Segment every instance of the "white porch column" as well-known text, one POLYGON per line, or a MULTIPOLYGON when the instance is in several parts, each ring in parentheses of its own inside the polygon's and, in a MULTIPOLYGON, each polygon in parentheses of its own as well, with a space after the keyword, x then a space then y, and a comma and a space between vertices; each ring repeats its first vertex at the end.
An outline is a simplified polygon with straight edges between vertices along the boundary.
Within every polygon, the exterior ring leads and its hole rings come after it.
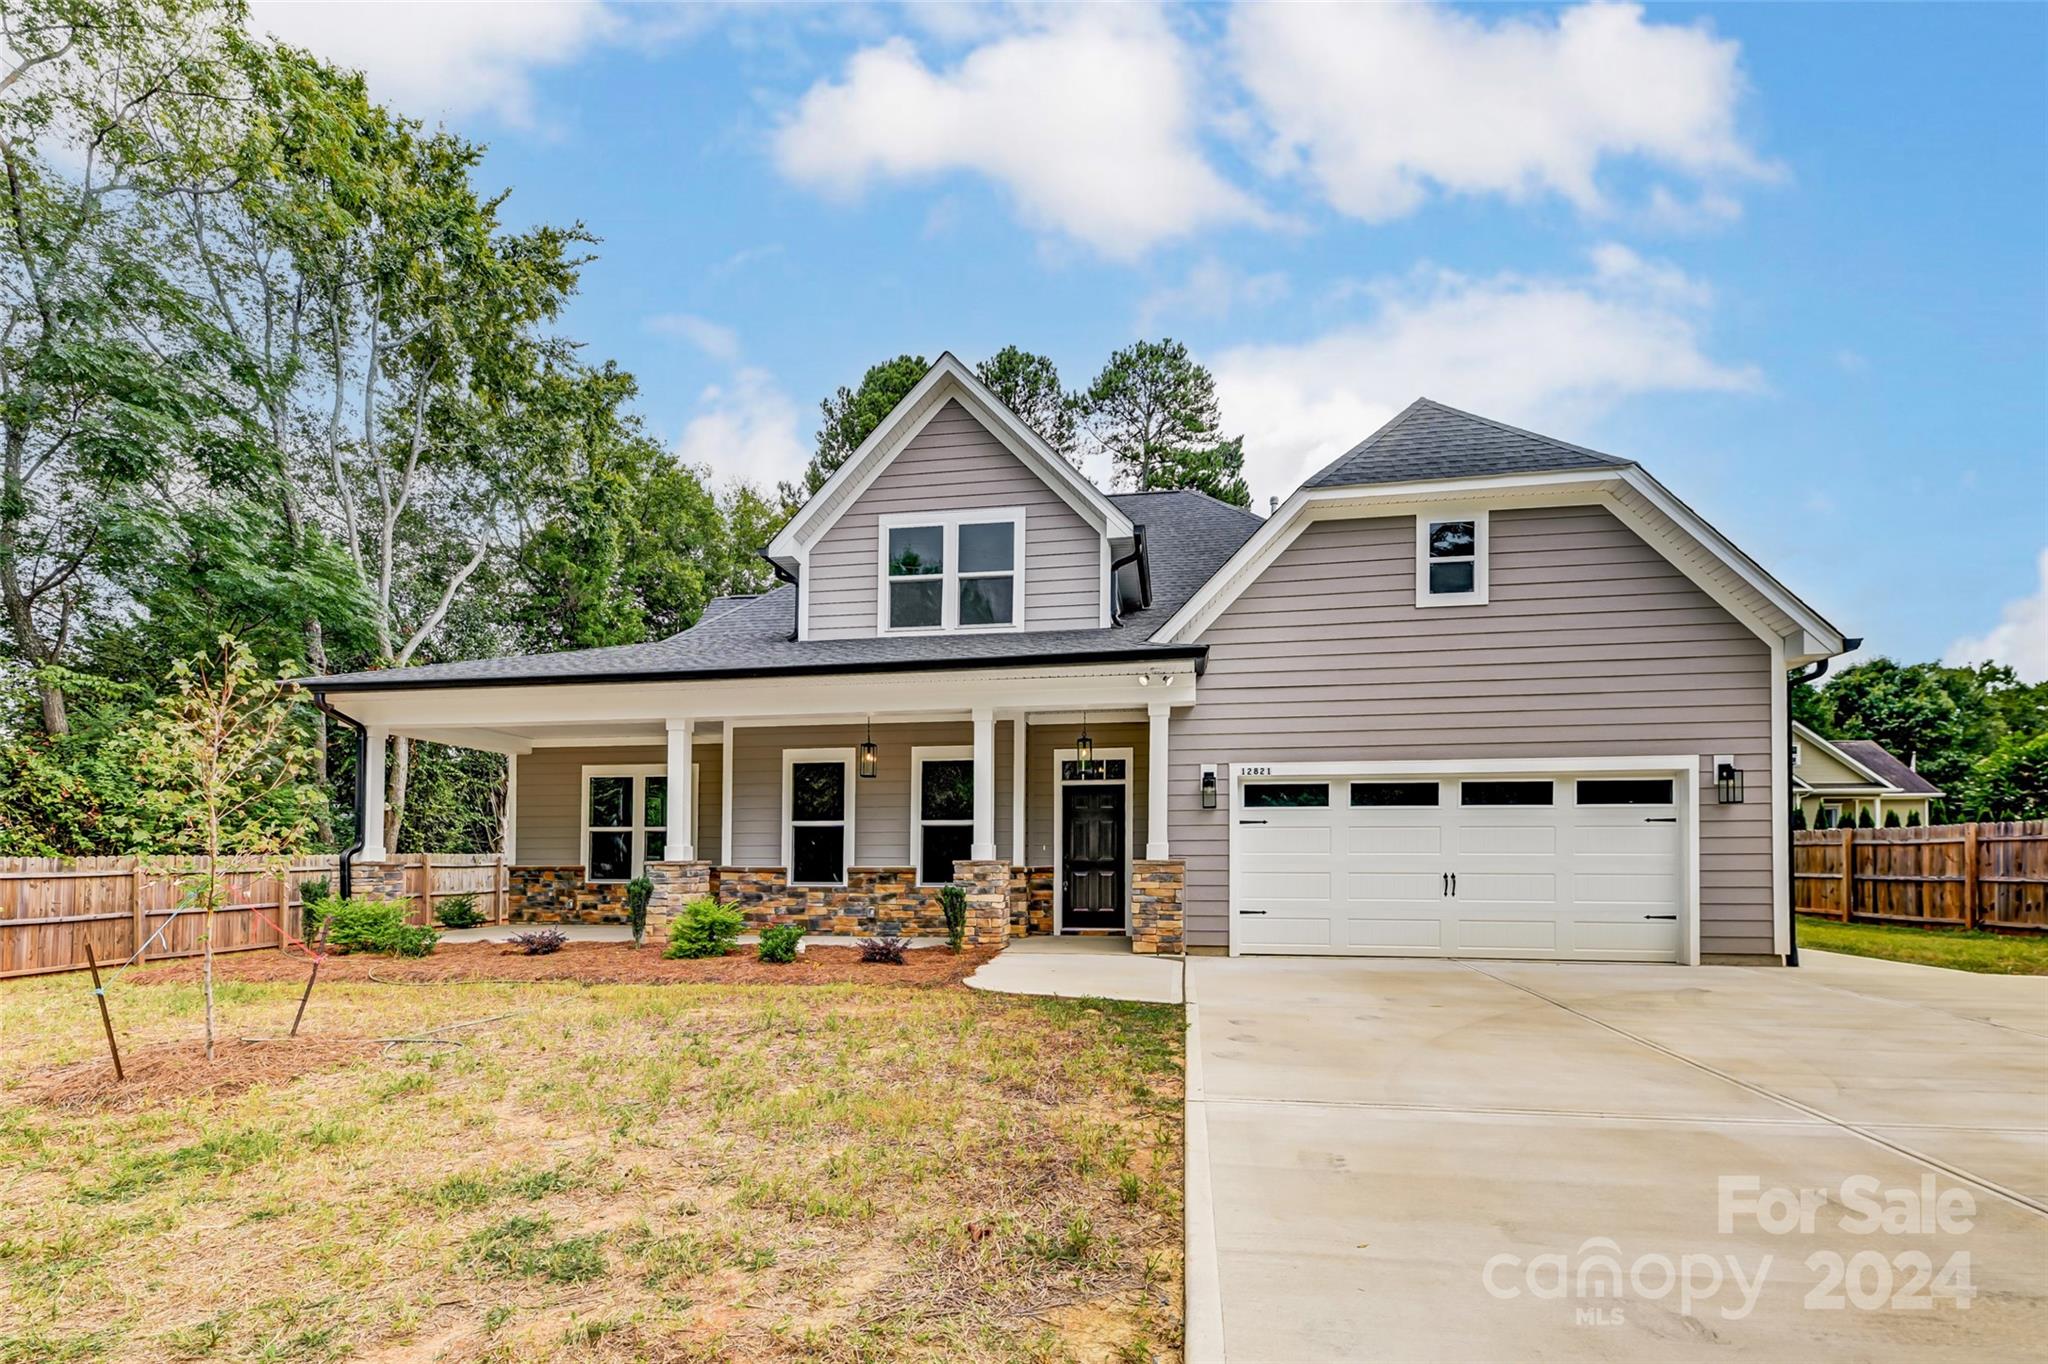
POLYGON ((1014 866, 1027 866, 1025 834, 1028 728, 1027 717, 1021 713, 1012 720, 1013 759, 1012 766, 1013 796, 1011 822, 1011 859, 1014 866))
POLYGON ((1147 860, 1163 860, 1169 858, 1168 823, 1169 768, 1168 763, 1168 736, 1171 708, 1169 703, 1153 702, 1148 705, 1149 730, 1148 737, 1148 809, 1145 855, 1147 860))
POLYGON ((501 836, 501 848, 504 861, 509 866, 517 863, 517 850, 518 765, 520 755, 515 752, 506 754, 506 789, 501 836))
POLYGON ((694 793, 692 789, 692 720, 671 718, 667 722, 667 836, 664 860, 670 862, 689 862, 695 860, 690 817, 694 807, 694 793))
POLYGON ((359 774, 363 795, 363 845, 358 859, 367 863, 383 862, 389 855, 384 845, 385 831, 388 729, 369 727, 365 735, 363 770, 359 774))
POLYGON ((994 835, 995 765, 994 718, 992 708, 977 708, 972 711, 973 741, 973 815, 971 857, 977 861, 995 860, 997 854, 994 835))

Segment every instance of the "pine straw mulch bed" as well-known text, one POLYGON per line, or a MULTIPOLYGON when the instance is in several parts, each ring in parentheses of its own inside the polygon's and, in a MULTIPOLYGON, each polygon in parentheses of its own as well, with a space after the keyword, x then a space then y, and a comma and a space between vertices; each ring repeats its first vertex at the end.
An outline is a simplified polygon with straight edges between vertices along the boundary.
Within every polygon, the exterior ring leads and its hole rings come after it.
MULTIPOLYGON (((853 984, 871 986, 943 987, 960 983, 996 954, 990 949, 969 949, 956 954, 941 946, 909 950, 902 965, 861 962, 856 946, 812 946, 789 964, 761 963, 750 946, 722 958, 665 961, 655 945, 569 943, 554 954, 531 956, 500 943, 439 944, 427 958, 405 959, 374 955, 329 955, 321 968, 321 982, 363 981, 416 984, 477 982, 506 983, 789 985, 853 984)), ((215 957, 217 979, 250 982, 304 981, 311 961, 304 953, 259 950, 220 954, 215 957)), ((137 970, 131 978, 137 984, 195 984, 202 978, 202 965, 195 959, 137 970)))
POLYGON ((380 1052, 382 1044, 371 1038, 304 1037, 292 1039, 223 1039, 217 1044, 215 1061, 207 1060, 203 1039, 123 1051, 123 1080, 117 1081, 110 1061, 105 1056, 31 1072, 18 1091, 24 1099, 48 1108, 77 1112, 132 1112, 197 1098, 225 1098, 240 1094, 260 1084, 280 1084, 311 1073, 335 1069, 380 1052))

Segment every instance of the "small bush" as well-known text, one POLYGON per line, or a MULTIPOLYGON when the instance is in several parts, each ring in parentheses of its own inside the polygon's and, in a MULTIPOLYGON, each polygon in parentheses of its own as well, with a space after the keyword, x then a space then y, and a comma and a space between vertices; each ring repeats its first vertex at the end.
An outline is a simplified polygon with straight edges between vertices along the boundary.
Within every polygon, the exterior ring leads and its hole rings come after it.
POLYGON ((1906 821, 1905 827, 1922 827, 1922 821, 1920 813, 1916 810, 1908 814, 1906 821))
POLYGON ((733 950, 744 922, 741 911, 706 896, 690 901, 670 926, 669 942, 663 956, 672 959, 695 959, 725 956, 733 950))
POLYGON ((1891 828, 1903 827, 1898 811, 1895 809, 1887 812, 1884 823, 1884 827, 1891 828))
POLYGON ((383 953, 414 957, 427 955, 438 942, 438 933, 430 927, 408 925, 405 921, 407 905, 400 902, 353 898, 323 902, 322 913, 328 924, 328 944, 343 951, 383 953))
POLYGON ((897 965, 903 965, 909 944, 892 925, 886 925, 877 935, 861 939, 859 943, 860 961, 897 965))
POLYGON ((795 961, 800 941, 805 931, 804 925, 789 923, 769 926, 763 929, 760 936, 758 955, 759 960, 766 963, 785 964, 795 961))
POLYGON ((1806 830, 1808 826, 1806 818, 1802 809, 1795 805, 1791 813, 1791 826, 1793 830, 1798 831, 1806 830))
POLYGON ((939 889, 938 895, 946 923, 949 947, 955 954, 962 950, 967 917, 967 898, 965 889, 957 884, 949 884, 939 889))
POLYGON ((1869 809, 1865 808, 1859 814, 1856 825, 1860 828, 1875 828, 1875 822, 1869 809))
POLYGON ((472 894, 464 893, 446 897, 437 904, 434 914, 435 919, 442 927, 450 929, 465 929, 475 927, 485 922, 485 917, 477 907, 476 897, 472 894))
POLYGON ((521 948, 526 955, 546 955, 559 951, 567 940, 566 934, 559 929, 549 928, 536 928, 513 934, 508 941, 521 948))
POLYGON ((654 889, 651 879, 644 876, 630 880, 625 889, 625 897, 632 939, 636 946, 643 942, 646 927, 648 911, 654 889))

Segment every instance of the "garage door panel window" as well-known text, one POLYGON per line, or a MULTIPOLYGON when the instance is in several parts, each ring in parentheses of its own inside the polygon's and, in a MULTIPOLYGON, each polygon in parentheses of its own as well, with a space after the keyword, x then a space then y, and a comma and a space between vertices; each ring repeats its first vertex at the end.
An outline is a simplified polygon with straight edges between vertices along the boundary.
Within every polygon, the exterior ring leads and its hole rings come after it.
POLYGON ((1350 805, 1359 808, 1397 808, 1436 807, 1440 805, 1440 784, 1433 781, 1375 781, 1350 783, 1350 805))
POLYGON ((1549 781, 1505 780, 1468 780, 1460 783, 1460 804, 1466 807, 1534 807, 1549 806, 1554 803, 1553 783, 1549 781))
POLYGON ((1244 807, 1250 809, 1328 808, 1329 802, 1329 784, 1325 782, 1259 782, 1245 785, 1243 796, 1244 807))
POLYGON ((1576 784, 1576 803, 1582 806, 1618 806, 1645 805, 1666 806, 1674 803, 1674 783, 1671 779, 1629 778, 1610 779, 1581 779, 1576 784))

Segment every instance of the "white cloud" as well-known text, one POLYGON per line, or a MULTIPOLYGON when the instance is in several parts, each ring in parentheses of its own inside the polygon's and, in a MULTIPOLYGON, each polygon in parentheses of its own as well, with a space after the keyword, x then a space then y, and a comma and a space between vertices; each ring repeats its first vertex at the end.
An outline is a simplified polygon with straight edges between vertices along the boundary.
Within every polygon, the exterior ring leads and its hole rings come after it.
POLYGON ((853 199, 880 182, 977 173, 1002 187, 1031 228, 1071 236, 1108 258, 1133 259, 1155 243, 1217 223, 1261 219, 1259 208, 1213 170, 1196 141, 1198 101, 1206 97, 1189 52, 1156 11, 1141 8, 1034 10, 1022 28, 982 42, 948 70, 929 67, 909 40, 898 36, 854 54, 838 81, 821 81, 808 91, 774 138, 775 161, 788 179, 841 199, 853 199))
POLYGON ((1196 263, 1181 282, 1160 287, 1141 300, 1138 310, 1137 331, 1150 332, 1161 318, 1175 317, 1222 321, 1239 307, 1256 308, 1268 306, 1288 296, 1291 286, 1284 272, 1245 273, 1211 256, 1196 263))
MULTIPOLYGON (((1744 88, 1737 45, 1704 27, 1647 23, 1637 4, 1589 4, 1550 16, 1478 17, 1431 5, 1250 5, 1233 11, 1228 40, 1232 59, 1271 136, 1264 150, 1269 169, 1303 171, 1338 211, 1373 222, 1412 213, 1433 192, 1527 197, 1557 193, 1586 211, 1607 207, 1597 177, 1604 161, 1634 157, 1701 180, 1769 174, 1736 130, 1736 107, 1744 88)), ((1723 193, 1694 204, 1692 216, 1725 219, 1735 208, 1723 193)), ((1674 214, 1683 203, 1667 189, 1653 207, 1674 214)))
POLYGON ((708 386, 699 394, 697 409, 676 444, 675 453, 683 462, 710 467, 714 478, 743 481, 771 490, 777 481, 798 479, 809 457, 809 447, 799 432, 798 408, 767 371, 747 366, 736 371, 729 381, 708 386))
POLYGON ((2044 548, 2037 559, 2038 579, 2033 595, 2011 599, 2003 607, 1999 624, 1982 636, 1961 638, 1948 646, 1943 662, 1953 665, 1970 665, 1988 660, 2011 666, 2023 680, 2032 683, 2048 681, 2048 548, 2044 548))
POLYGON ((1225 351, 1213 364, 1225 427, 1245 433, 1248 474, 1257 500, 1289 493, 1302 479, 1361 439, 1418 396, 1427 396, 1489 416, 1562 435, 1581 428, 1626 397, 1648 392, 1754 390, 1762 383, 1754 368, 1715 361, 1701 348, 1700 321, 1707 291, 1668 265, 1644 260, 1620 247, 1595 250, 1593 271, 1582 277, 1470 276, 1426 269, 1361 288, 1376 304, 1372 317, 1300 343, 1247 346, 1225 351))
POLYGON ((255 0, 249 27, 366 74, 372 97, 412 116, 433 119, 488 111, 519 127, 539 122, 532 81, 534 70, 573 63, 594 44, 619 31, 620 17, 604 4, 571 2, 500 3, 495 0, 390 0, 384 3, 345 3, 338 0, 255 0))
POLYGON ((671 313, 651 316, 645 322, 646 329, 654 334, 679 338, 688 342, 710 358, 727 363, 737 361, 741 351, 738 335, 732 328, 695 315, 671 313))

